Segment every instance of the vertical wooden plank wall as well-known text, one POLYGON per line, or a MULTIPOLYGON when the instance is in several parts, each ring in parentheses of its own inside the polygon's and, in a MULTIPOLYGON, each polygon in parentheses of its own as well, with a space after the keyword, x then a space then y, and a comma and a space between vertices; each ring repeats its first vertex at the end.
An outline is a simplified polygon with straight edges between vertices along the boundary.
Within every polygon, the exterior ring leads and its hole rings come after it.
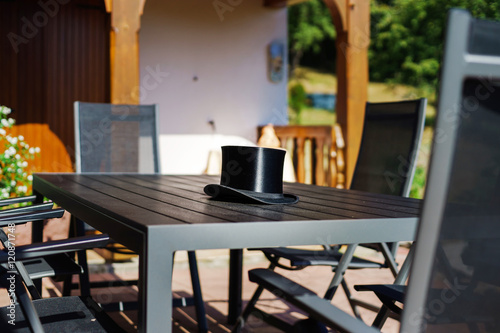
POLYGON ((105 9, 103 1, 59 0, 43 0, 39 2, 27 0, 17 0, 13 2, 0 2, 0 104, 11 107, 14 111, 12 117, 23 127, 15 131, 25 136, 30 145, 41 147, 42 158, 50 162, 39 163, 40 171, 61 171, 74 161, 74 141, 73 102, 77 100, 91 102, 109 102, 109 33, 110 21, 105 9))

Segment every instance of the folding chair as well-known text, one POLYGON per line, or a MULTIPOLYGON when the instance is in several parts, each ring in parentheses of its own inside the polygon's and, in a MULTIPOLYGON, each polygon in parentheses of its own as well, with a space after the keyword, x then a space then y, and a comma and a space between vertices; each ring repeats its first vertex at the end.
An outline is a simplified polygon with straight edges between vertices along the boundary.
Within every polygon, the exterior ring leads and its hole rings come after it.
POLYGON ((35 201, 36 200, 36 196, 34 195, 29 195, 31 196, 15 197, 0 200, 0 207, 6 207, 6 206, 18 204, 23 203, 30 203, 35 201))
MULTIPOLYGON (((102 235, 20 246, 15 247, 8 236, 0 228, 4 247, 0 254, 0 286, 8 290, 11 304, 0 308, 0 332, 67 332, 71 331, 80 332, 123 332, 90 297, 69 297, 41 299, 38 290, 33 287, 33 283, 24 266, 25 261, 39 260, 62 255, 70 251, 76 251, 88 248, 104 246, 110 238, 106 235, 102 235), (7 236, 6 240, 3 236, 7 236)), ((57 217, 61 217, 65 210, 59 209, 0 216, 0 226, 11 228, 15 225, 34 220, 57 217)))
MULTIPOLYGON (((401 332, 443 331, 483 331, 496 332, 500 330, 498 311, 500 304, 500 226, 499 222, 500 212, 500 102, 500 23, 474 19, 465 10, 452 10, 449 15, 439 97, 438 113, 428 179, 421 218, 412 252, 413 259, 411 265, 409 281, 403 296, 404 306, 401 319, 401 332)), ((335 329, 348 332, 379 332, 376 328, 367 326, 360 320, 350 316, 305 288, 269 270, 260 269, 249 272, 250 280, 276 293, 280 292, 281 297, 305 311, 313 318, 335 329)))
MULTIPOLYGON (((45 277, 68 276, 84 273, 82 267, 75 262, 67 253, 62 254, 29 260, 24 261, 24 265, 31 280, 35 280, 33 287, 41 289, 41 279, 45 277)), ((37 196, 31 195, 32 196, 16 197, 0 200, 0 207, 7 207, 19 204, 27 204, 27 205, 11 208, 5 208, 0 210, 0 219, 21 214, 33 219, 28 221, 35 223, 43 223, 45 219, 56 218, 61 217, 63 210, 52 210, 54 204, 52 202, 38 203, 34 203, 37 196)), ((0 241, 5 244, 9 239, 3 230, 0 230, 0 241)), ((14 224, 25 223, 26 219, 13 221, 14 224)))
MULTIPOLYGON (((75 132, 76 171, 82 173, 91 173, 95 172, 104 173, 160 173, 157 122, 157 105, 118 105, 99 103, 92 103, 74 102, 75 132)), ((174 306, 183 306, 194 305, 200 332, 208 331, 197 265, 195 252, 189 250, 188 255, 193 291, 193 299, 174 300, 174 306)), ((113 285, 112 281, 90 285, 107 287, 113 285)), ((128 249, 119 249, 118 251, 129 253, 128 249)), ((123 280, 117 284, 123 287, 123 280)), ((78 223, 80 230, 83 223, 78 223)), ((87 258, 81 258, 85 263, 87 258)), ((137 283, 135 280, 130 283, 137 283)))
MULTIPOLYGON (((400 315, 402 309, 394 304, 395 300, 402 304, 406 295, 415 299, 415 285, 426 281, 436 285, 453 283, 455 287, 458 282, 463 288, 451 304, 439 315, 423 316, 428 323, 461 322, 474 315, 475 320, 465 320, 471 329, 480 322, 486 326, 490 320, 498 331, 499 322, 489 309, 498 308, 499 293, 494 291, 500 286, 498 257, 500 249, 498 245, 498 231, 492 228, 492 223, 499 214, 499 202, 500 180, 498 176, 500 136, 497 129, 500 124, 499 92, 500 60, 499 22, 473 19, 466 11, 452 10, 449 17, 442 75, 439 109, 442 114, 437 125, 432 163, 446 165, 453 162, 449 176, 446 202, 444 207, 433 207, 437 216, 443 215, 442 227, 436 226, 436 232, 441 231, 440 239, 434 248, 417 247, 415 256, 423 252, 427 257, 433 252, 434 262, 432 277, 409 277, 413 287, 408 288, 402 285, 382 285, 356 286, 357 290, 372 290, 386 305, 377 316, 374 325, 382 327, 389 310, 400 315), (482 288, 481 284, 494 286, 488 297, 480 297, 473 288, 482 288), (461 302, 469 303, 470 311, 456 308, 461 302), (464 237, 460 242, 453 239, 456 235, 464 237), (448 145, 438 144, 438 140, 446 140, 448 145), (439 156, 444 151, 449 160, 439 156), (466 236, 459 233, 471 233, 466 236), (449 152, 455 150, 454 156, 449 152), (456 142, 449 142, 455 138, 456 142)), ((440 299, 439 294, 449 291, 441 288, 431 288, 427 296, 427 305, 440 299)), ((443 182, 437 173, 428 175, 430 184, 443 182)), ((416 271, 423 263, 420 254, 411 270, 416 271)))
MULTIPOLYGON (((416 156, 419 149, 425 118, 426 98, 415 100, 384 103, 367 103, 366 107, 363 134, 360 150, 350 190, 355 190, 402 196, 408 196, 416 166, 416 156)), ((326 249, 317 251, 282 247, 261 249, 270 261, 268 269, 273 270, 278 267, 288 270, 302 269, 309 266, 331 266, 334 271, 334 275, 323 298, 331 300, 340 283, 348 298, 354 313, 359 317, 358 305, 378 312, 378 307, 352 297, 348 286, 343 277, 346 269, 378 268, 389 267, 395 276, 398 270, 394 257, 397 249, 397 244, 383 244, 361 244, 381 251, 384 256, 385 262, 378 262, 354 256, 347 267, 338 267, 343 254, 338 246, 325 245, 326 249), (287 264, 282 264, 283 259, 288 260, 287 264)), ((241 316, 240 323, 244 322, 252 312, 260 313, 262 318, 272 320, 274 324, 280 324, 257 308, 254 307, 264 288, 259 286, 241 316)), ((357 245, 349 245, 346 251, 352 256, 357 245)))

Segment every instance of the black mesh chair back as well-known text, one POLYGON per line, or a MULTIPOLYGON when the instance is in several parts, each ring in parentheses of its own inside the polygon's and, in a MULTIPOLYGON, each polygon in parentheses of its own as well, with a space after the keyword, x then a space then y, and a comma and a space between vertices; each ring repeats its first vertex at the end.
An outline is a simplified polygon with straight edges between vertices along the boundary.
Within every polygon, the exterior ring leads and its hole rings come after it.
MULTIPOLYGON (((416 162, 420 146, 425 120, 425 114, 427 102, 426 97, 421 99, 394 102, 376 103, 367 103, 366 105, 362 139, 356 165, 350 187, 351 189, 375 193, 402 196, 409 196, 413 178, 416 168, 416 162)), ((398 243, 389 243, 388 246, 394 258, 396 254, 398 243)), ((381 246, 374 244, 364 244, 365 247, 378 248, 381 246)))
POLYGON ((460 330, 464 332, 500 332, 500 320, 498 313, 500 304, 500 23, 474 19, 465 11, 453 10, 449 16, 441 81, 437 122, 435 131, 433 151, 422 217, 417 236, 417 243, 403 313, 402 332, 445 331, 453 329, 444 323, 461 322, 460 330))
MULTIPOLYGON (((425 98, 415 100, 381 103, 366 103, 363 135, 360 150, 350 189, 368 192, 401 196, 408 196, 416 166, 416 158, 419 150, 425 118, 426 102, 425 98)), ((339 246, 332 246, 322 251, 304 249, 284 248, 269 248, 261 249, 270 262, 269 270, 273 270, 277 267, 289 270, 303 269, 305 266, 330 265, 335 273, 323 298, 331 300, 340 285, 344 291, 355 315, 360 317, 359 306, 374 310, 376 306, 356 298, 351 292, 344 278, 345 269, 381 268, 388 267, 395 277, 399 271, 395 259, 398 243, 375 243, 361 244, 359 245, 380 251, 385 259, 384 263, 354 256, 352 255, 358 244, 350 244, 344 253, 339 250, 339 246), (345 252, 350 254, 351 258, 347 265, 340 267, 339 263, 345 252), (280 263, 280 259, 287 259, 290 264, 284 265, 280 263)), ((260 312, 267 322, 284 329, 281 324, 263 311, 256 308, 256 304, 265 287, 260 283, 239 319, 235 331, 239 330, 250 314, 260 312)))
POLYGON ((115 172, 148 173, 160 173, 159 163, 157 121, 157 105, 117 105, 111 104, 74 102, 75 120, 76 172, 100 172, 111 173, 115 172))
POLYGON ((425 119, 426 99, 422 99, 383 103, 367 103, 366 106, 362 140, 355 169, 351 183, 350 189, 358 190, 376 193, 403 196, 408 196, 416 166, 415 160, 418 152, 425 119))
MULTIPOLYGON (((76 171, 84 173, 98 172, 103 173, 138 173, 149 174, 160 173, 157 122, 157 105, 123 105, 74 102, 75 122, 76 171)), ((188 250, 188 256, 193 292, 193 299, 174 299, 174 306, 187 306, 191 304, 195 306, 199 332, 207 332, 207 324, 195 252, 188 250)), ((130 253, 127 249, 117 249, 113 252, 130 253)), ((82 233, 82 227, 80 223, 77 229, 82 233)))

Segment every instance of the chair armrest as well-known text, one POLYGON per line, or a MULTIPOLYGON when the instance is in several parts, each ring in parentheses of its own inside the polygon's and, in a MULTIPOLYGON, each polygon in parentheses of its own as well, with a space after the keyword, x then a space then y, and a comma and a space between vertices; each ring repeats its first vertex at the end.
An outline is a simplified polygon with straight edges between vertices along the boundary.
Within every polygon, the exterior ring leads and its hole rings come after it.
POLYGON ((29 196, 17 197, 0 200, 0 207, 9 205, 14 204, 20 203, 31 202, 35 201, 36 197, 35 195, 31 195, 29 196))
POLYGON ((5 215, 19 214, 20 213, 37 211, 44 210, 48 210, 53 208, 54 204, 53 202, 48 202, 46 203, 29 205, 29 206, 18 207, 9 209, 0 210, 0 218, 5 215))
POLYGON ((56 209, 51 209, 39 211, 23 213, 0 216, 0 227, 5 227, 12 223, 19 224, 34 221, 47 219, 54 218, 59 218, 63 216, 65 210, 61 208, 56 209))
POLYGON ((344 332, 351 332, 355 333, 362 332, 375 333, 380 331, 365 324, 362 320, 355 318, 332 305, 329 301, 318 296, 310 290, 268 269, 255 269, 248 272, 250 281, 258 283, 262 287, 269 290, 285 300, 310 314, 310 316, 326 325, 344 332))
POLYGON ((374 293, 387 308, 396 314, 401 315, 403 309, 394 303, 396 302, 404 303, 404 299, 406 291, 406 285, 399 285, 393 284, 391 285, 355 285, 354 289, 358 291, 370 291, 374 293))
MULTIPOLYGON (((109 237, 106 233, 93 236, 89 236, 77 237, 61 240, 52 241, 21 246, 15 248, 15 261, 37 258, 57 254, 82 250, 91 248, 104 247, 109 241, 109 237)), ((0 263, 4 263, 8 261, 10 256, 5 251, 0 254, 0 263)))

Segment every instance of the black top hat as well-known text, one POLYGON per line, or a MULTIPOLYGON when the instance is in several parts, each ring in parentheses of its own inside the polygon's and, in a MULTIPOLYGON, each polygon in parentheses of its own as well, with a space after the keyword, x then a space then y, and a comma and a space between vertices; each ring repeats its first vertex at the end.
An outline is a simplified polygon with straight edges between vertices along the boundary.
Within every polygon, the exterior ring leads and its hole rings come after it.
POLYGON ((258 147, 236 146, 222 146, 222 168, 220 184, 210 184, 205 186, 204 192, 214 198, 235 201, 244 201, 256 203, 273 204, 290 204, 298 202, 298 196, 283 193, 283 164, 286 151, 282 149, 275 149, 258 147))

